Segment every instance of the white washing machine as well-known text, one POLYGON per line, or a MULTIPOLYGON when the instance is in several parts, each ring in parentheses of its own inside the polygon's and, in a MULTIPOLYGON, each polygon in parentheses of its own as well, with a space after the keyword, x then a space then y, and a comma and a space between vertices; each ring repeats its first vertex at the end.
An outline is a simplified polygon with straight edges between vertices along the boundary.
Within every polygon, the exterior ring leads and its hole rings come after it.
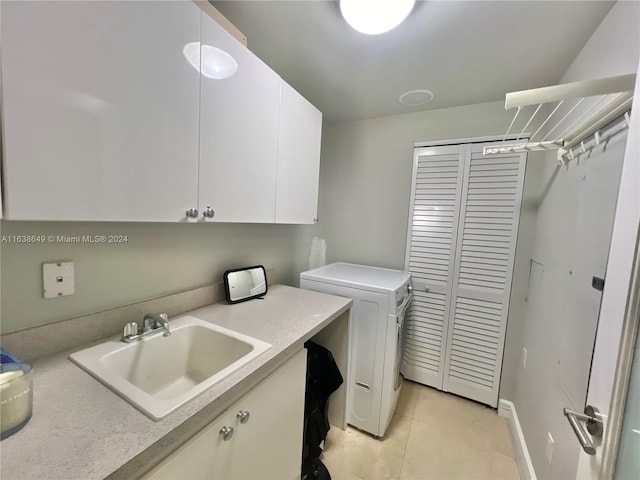
POLYGON ((385 434, 396 407, 402 383, 402 378, 399 371, 402 356, 404 315, 411 300, 410 272, 344 263, 335 263, 299 274, 301 288, 347 297, 353 299, 349 331, 350 339, 348 385, 347 395, 348 411, 347 422, 353 426, 379 437, 385 434))

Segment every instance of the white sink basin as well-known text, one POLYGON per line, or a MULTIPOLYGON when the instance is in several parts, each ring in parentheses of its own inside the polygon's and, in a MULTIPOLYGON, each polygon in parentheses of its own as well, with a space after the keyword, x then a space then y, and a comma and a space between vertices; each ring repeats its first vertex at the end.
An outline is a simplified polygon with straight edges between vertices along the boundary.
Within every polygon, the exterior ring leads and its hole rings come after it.
POLYGON ((161 333, 130 343, 112 340, 75 353, 70 356, 71 360, 155 420, 159 420, 177 408, 204 391, 270 348, 270 344, 190 316, 170 321, 171 335, 165 338, 161 333))

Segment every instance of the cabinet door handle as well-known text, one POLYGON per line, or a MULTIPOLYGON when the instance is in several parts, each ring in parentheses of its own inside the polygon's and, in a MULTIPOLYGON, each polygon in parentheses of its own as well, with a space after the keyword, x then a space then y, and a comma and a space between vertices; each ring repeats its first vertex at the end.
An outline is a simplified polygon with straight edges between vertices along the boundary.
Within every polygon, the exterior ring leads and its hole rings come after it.
POLYGON ((192 208, 185 211, 187 212, 185 213, 188 218, 197 218, 198 214, 198 210, 192 208))
POLYGON ((213 208, 209 206, 207 206, 205 210, 203 212, 203 216, 207 218, 212 218, 215 216, 215 212, 213 208))
POLYGON ((234 428, 233 427, 223 426, 219 432, 222 437, 224 441, 226 441, 230 440, 233 436, 234 432, 234 428))
POLYGON ((245 424, 249 421, 250 417, 250 412, 248 411, 239 411, 237 414, 237 418, 239 419, 241 424, 245 424))

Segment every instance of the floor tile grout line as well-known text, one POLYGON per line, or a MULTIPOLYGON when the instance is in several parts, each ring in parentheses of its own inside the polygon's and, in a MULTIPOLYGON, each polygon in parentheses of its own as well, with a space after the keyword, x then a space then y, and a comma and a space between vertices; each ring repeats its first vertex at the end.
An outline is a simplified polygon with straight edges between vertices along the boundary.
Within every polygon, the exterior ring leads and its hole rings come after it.
POLYGON ((402 459, 400 468, 400 472, 399 476, 401 476, 403 466, 404 466, 405 459, 409 441, 413 427, 413 418, 411 418, 409 429, 402 453, 402 459))
POLYGON ((402 460, 400 463, 400 469, 398 477, 398 480, 402 479, 403 475, 402 474, 404 467, 405 463, 406 453, 408 447, 408 443, 411 436, 411 433, 413 429, 413 419, 412 417, 410 424, 406 442, 402 453, 402 460))

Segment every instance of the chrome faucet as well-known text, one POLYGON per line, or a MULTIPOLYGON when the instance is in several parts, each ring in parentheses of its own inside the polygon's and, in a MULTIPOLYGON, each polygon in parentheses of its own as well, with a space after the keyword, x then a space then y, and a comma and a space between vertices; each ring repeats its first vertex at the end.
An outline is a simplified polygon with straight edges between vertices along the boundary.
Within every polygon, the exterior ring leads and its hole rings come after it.
POLYGON ((153 331, 156 329, 161 328, 163 329, 163 336, 166 337, 171 335, 170 329, 166 313, 157 314, 149 313, 144 316, 143 323, 143 333, 153 331))
POLYGON ((125 325, 123 335, 121 339, 123 342, 130 343, 163 331, 163 336, 166 337, 171 335, 170 328, 167 317, 167 314, 163 313, 159 314, 153 314, 149 313, 144 316, 142 330, 139 330, 138 324, 135 322, 130 322, 125 325))

